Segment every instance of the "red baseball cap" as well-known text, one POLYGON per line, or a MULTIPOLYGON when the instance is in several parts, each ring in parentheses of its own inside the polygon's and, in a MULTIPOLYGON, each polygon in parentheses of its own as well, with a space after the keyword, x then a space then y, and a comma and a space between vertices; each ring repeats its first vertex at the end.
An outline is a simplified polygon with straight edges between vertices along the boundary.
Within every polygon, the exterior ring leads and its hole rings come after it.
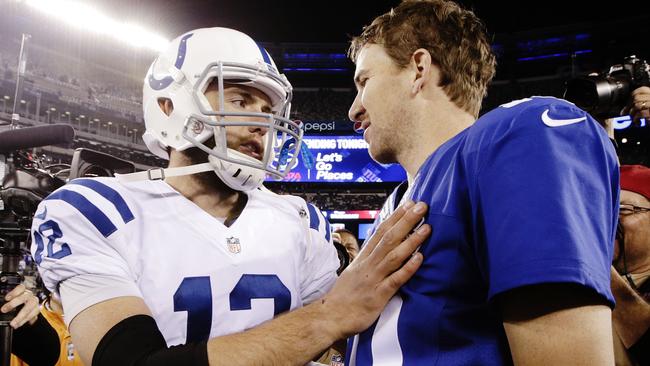
POLYGON ((643 195, 646 199, 650 200, 650 168, 640 165, 623 165, 620 169, 620 182, 621 190, 625 190, 634 192, 643 195))

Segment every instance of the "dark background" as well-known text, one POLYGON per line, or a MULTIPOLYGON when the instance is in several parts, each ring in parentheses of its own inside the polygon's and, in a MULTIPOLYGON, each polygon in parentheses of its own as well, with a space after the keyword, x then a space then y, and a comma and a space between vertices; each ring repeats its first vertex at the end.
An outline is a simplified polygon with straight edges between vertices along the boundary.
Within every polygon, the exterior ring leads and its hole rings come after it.
MULTIPOLYGON (((214 26, 222 26, 236 28, 263 42, 346 42, 349 34, 356 34, 376 16, 397 5, 400 1, 354 1, 279 1, 275 0, 257 1, 233 0, 95 0, 91 2, 116 17, 136 20, 170 38, 194 28, 214 26)), ((650 14, 650 3, 639 1, 621 1, 609 2, 558 0, 516 2, 479 0, 458 2, 472 9, 486 24, 490 33, 507 33, 562 26, 569 24, 589 24, 620 19, 626 19, 632 22, 650 14)))

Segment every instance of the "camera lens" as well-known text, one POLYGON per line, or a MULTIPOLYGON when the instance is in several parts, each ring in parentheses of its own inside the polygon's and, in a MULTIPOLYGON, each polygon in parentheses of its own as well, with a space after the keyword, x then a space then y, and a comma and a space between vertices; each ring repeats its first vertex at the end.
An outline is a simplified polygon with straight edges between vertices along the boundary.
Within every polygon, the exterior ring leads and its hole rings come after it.
POLYGON ((596 109, 599 103, 599 98, 596 77, 584 77, 582 78, 576 78, 568 81, 566 85, 566 91, 565 89, 564 99, 570 101, 582 109, 588 112, 591 112, 596 109))
POLYGON ((620 74, 613 74, 605 77, 601 76, 591 76, 581 77, 570 80, 566 83, 566 89, 563 98, 575 104, 580 108, 594 115, 605 113, 612 113, 617 114, 623 107, 630 92, 630 84, 629 75, 622 73, 620 74))

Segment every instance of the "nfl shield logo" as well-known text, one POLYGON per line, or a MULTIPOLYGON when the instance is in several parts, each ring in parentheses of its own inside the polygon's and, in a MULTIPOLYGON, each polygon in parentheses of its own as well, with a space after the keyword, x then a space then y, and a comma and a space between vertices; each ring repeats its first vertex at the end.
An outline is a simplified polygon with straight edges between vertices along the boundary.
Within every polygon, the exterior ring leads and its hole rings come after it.
POLYGON ((230 253, 237 254, 241 252, 241 247, 239 239, 235 237, 228 237, 230 238, 226 238, 227 242, 227 246, 230 253))
POLYGON ((344 366, 344 360, 342 356, 340 355, 333 355, 331 358, 330 366, 344 366))

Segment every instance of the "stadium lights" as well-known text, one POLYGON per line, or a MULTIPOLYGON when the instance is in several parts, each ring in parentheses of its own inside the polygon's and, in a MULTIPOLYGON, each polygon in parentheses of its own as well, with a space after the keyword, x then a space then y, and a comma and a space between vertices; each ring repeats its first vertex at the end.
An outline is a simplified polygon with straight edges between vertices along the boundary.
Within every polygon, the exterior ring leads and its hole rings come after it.
POLYGON ((67 0, 24 0, 28 5, 40 11, 50 15, 74 27, 87 31, 93 31, 100 34, 109 35, 115 38, 133 46, 147 48, 157 51, 162 51, 170 41, 141 27, 136 25, 114 20, 103 14, 98 10, 79 1, 67 0))

